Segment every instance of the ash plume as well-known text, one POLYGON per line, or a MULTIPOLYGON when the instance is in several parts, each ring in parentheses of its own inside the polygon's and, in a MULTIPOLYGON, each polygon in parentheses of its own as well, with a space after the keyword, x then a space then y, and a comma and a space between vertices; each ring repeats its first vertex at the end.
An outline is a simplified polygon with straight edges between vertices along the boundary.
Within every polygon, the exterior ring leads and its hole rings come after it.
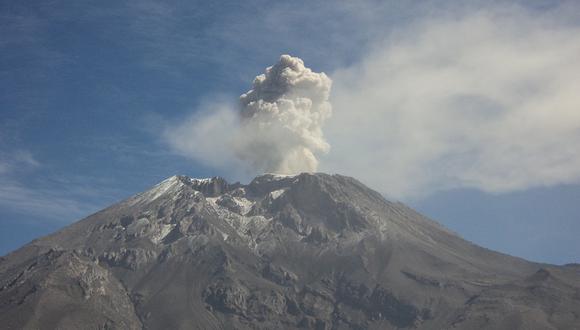
POLYGON ((165 130, 165 137, 174 150, 203 164, 218 169, 225 169, 237 177, 249 174, 264 173, 290 174, 316 171, 318 166, 317 154, 328 152, 330 147, 324 137, 322 129, 324 123, 331 115, 332 110, 329 97, 332 81, 325 73, 317 73, 306 67, 301 59, 287 55, 282 55, 277 63, 269 67, 254 79, 251 89, 240 96, 238 105, 232 105, 218 97, 208 98, 189 119, 165 130))
POLYGON ((234 143, 234 149, 237 157, 247 163, 254 169, 259 171, 286 174, 315 171, 318 166, 317 154, 328 151, 330 147, 323 135, 322 124, 331 116, 331 105, 328 100, 332 81, 325 73, 317 73, 306 67, 301 59, 287 55, 282 55, 276 64, 266 69, 265 73, 256 77, 251 90, 240 96, 241 112, 241 125, 234 143))

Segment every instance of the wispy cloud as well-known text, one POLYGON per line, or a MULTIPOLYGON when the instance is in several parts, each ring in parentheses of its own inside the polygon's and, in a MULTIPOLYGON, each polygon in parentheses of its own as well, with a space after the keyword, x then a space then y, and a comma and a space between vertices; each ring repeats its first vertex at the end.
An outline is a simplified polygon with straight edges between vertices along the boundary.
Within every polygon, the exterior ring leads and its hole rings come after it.
POLYGON ((29 176, 34 176, 35 172, 42 170, 42 165, 28 150, 18 149, 17 150, 5 151, 0 152, 0 209, 8 210, 12 213, 27 215, 54 221, 66 223, 86 216, 102 208, 107 201, 109 196, 120 194, 116 191, 98 186, 84 178, 68 176, 63 180, 53 175, 45 177, 42 181, 27 180, 29 176))
POLYGON ((21 214, 34 216, 59 221, 65 223, 84 217, 100 209, 102 205, 88 203, 80 201, 69 196, 62 196, 62 192, 45 189, 33 189, 14 183, 4 182, 0 187, 0 207, 5 208, 13 212, 21 214))
POLYGON ((9 152, 0 152, 0 175, 7 174, 11 172, 26 170, 35 168, 40 166, 40 164, 32 155, 29 151, 25 150, 17 150, 9 152))

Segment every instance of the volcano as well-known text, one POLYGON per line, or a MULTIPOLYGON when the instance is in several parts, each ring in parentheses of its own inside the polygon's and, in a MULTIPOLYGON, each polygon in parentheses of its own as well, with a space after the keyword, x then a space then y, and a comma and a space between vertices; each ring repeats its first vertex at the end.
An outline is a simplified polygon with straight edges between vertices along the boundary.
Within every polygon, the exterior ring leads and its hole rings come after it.
POLYGON ((258 176, 248 184, 230 183, 221 178, 196 179, 183 176, 171 177, 146 191, 105 209, 48 236, 35 240, 0 259, 0 324, 2 329, 300 329, 580 329, 580 264, 559 266, 535 263, 489 250, 473 244, 401 203, 388 201, 353 178, 337 175, 303 173, 291 176, 269 174, 258 176))

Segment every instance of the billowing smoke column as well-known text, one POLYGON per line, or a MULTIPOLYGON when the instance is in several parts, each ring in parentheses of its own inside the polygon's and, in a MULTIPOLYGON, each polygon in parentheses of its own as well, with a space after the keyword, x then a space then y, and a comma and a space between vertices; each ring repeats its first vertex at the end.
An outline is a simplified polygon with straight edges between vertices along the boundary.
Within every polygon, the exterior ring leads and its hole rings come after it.
POLYGON ((264 73, 255 78, 252 89, 240 97, 241 107, 241 127, 233 146, 239 159, 249 163, 253 169, 258 171, 285 174, 316 171, 318 164, 316 154, 328 151, 330 147, 323 137, 322 126, 324 122, 331 114, 331 105, 328 100, 332 81, 326 74, 314 72, 304 66, 304 62, 299 58, 282 54, 278 63, 266 69, 264 73))

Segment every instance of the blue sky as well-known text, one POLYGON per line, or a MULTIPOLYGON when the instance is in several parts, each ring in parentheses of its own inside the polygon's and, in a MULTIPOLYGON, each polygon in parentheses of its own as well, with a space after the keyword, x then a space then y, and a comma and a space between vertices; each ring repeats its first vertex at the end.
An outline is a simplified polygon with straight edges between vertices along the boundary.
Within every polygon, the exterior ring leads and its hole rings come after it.
POLYGON ((326 132, 332 150, 321 158, 321 170, 352 175, 393 199, 400 199, 472 241, 489 248, 534 260, 555 263, 580 262, 580 175, 574 168, 579 158, 578 117, 568 108, 580 109, 580 99, 560 91, 577 84, 580 53, 574 38, 578 29, 577 4, 562 1, 478 2, 460 5, 449 1, 367 1, 353 2, 189 1, 9 1, 0 3, 0 243, 0 254, 5 254, 36 237, 44 235, 178 173, 198 177, 220 175, 232 180, 248 180, 252 174, 237 175, 233 168, 212 166, 176 149, 164 134, 217 101, 234 104, 238 96, 250 88, 253 78, 285 53, 301 57, 312 70, 326 72, 335 81, 331 98, 335 112, 326 132), (449 56, 464 55, 468 60, 450 64, 445 76, 455 77, 446 86, 475 84, 470 59, 483 52, 486 83, 480 92, 469 89, 449 102, 445 98, 445 109, 471 109, 468 116, 440 112, 438 83, 431 85, 434 58, 449 61, 449 56), (516 104, 519 112, 506 112, 533 124, 521 134, 500 139, 504 131, 491 135, 474 127, 511 127, 508 121, 497 122, 489 116, 507 105, 516 104), (542 110, 520 104, 528 91, 498 92, 486 86, 513 86, 525 86, 535 93, 534 104, 545 104, 553 114, 541 129, 528 113, 543 115, 542 110), (393 110, 409 88, 423 91, 429 106, 418 104, 393 110), (537 63, 544 63, 541 77, 529 77, 514 69, 515 81, 500 74, 521 66, 525 72, 536 72, 537 63), (364 153, 374 142, 383 147, 383 157, 364 153), (396 70, 396 63, 423 70, 417 73, 396 70), (506 140, 520 140, 505 150, 494 146, 506 140), (467 144, 449 143, 459 136, 471 142, 467 144), (474 38, 483 41, 471 46, 466 41, 474 38), (405 135, 390 134, 397 128, 405 131, 405 135), (465 35, 449 32, 465 27, 465 35), (512 152, 521 163, 503 155, 512 152), (408 54, 401 63, 394 55, 408 54), (363 131, 374 131, 374 135, 360 136, 363 131), (453 64, 463 69, 459 78, 453 64), (385 67, 390 67, 388 73, 377 75, 385 67), (424 141, 447 141, 430 145, 424 141), (429 108, 433 116, 419 110, 429 108), (404 118, 400 125, 393 118, 404 118))

